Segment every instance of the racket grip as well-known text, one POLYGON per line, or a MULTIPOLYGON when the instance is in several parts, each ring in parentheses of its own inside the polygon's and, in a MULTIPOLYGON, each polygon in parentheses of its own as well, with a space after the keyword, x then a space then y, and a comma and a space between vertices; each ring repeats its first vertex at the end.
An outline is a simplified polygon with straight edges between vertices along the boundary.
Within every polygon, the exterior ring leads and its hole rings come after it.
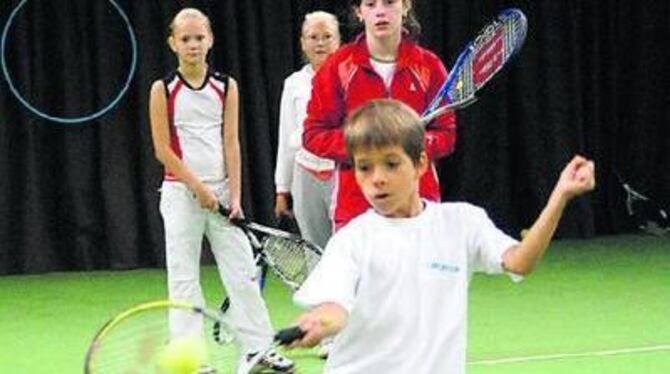
MULTIPOLYGON (((229 219, 231 223, 239 227, 244 227, 248 222, 245 218, 241 217, 234 217, 236 218, 229 219)), ((223 217, 228 219, 229 216, 231 212, 231 209, 219 203, 218 211, 223 217)))
POLYGON ((274 340, 281 345, 288 345, 297 340, 301 339, 307 333, 301 329, 297 326, 294 327, 283 329, 276 333, 274 340))
POLYGON ((220 203, 218 209, 219 213, 225 217, 227 217, 230 215, 231 211, 231 210, 220 203))

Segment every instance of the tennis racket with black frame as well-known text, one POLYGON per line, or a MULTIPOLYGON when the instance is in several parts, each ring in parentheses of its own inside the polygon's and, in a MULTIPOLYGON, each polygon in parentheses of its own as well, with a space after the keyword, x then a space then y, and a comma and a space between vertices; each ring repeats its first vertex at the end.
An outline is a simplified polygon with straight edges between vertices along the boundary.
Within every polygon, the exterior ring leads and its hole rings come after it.
POLYGON ((499 13, 495 19, 484 27, 473 40, 462 50, 444 82, 425 111, 421 114, 424 125, 429 125, 433 120, 446 112, 464 108, 474 103, 477 99, 475 94, 498 73, 523 46, 527 31, 527 19, 521 10, 514 8, 508 8, 499 13))
MULTIPOLYGON (((298 289, 316 266, 320 259, 323 251, 320 247, 295 234, 256 223, 244 218, 229 219, 231 223, 243 230, 250 242, 259 271, 259 286, 263 289, 265 282, 265 271, 269 267, 285 285, 293 291, 298 289)), ((226 296, 218 308, 224 315, 230 307, 230 299, 226 296)), ((219 205, 219 213, 228 220, 231 211, 223 205, 219 205)), ((219 325, 213 324, 213 336, 216 341, 223 339, 219 332, 219 325)))
POLYGON ((171 339, 168 316, 172 313, 186 313, 202 317, 204 331, 191 339, 197 348, 199 358, 194 362, 198 365, 197 372, 247 374, 251 372, 265 354, 280 345, 287 345, 303 336, 303 332, 294 327, 279 331, 276 335, 273 342, 250 359, 240 360, 241 349, 238 336, 239 332, 217 312, 183 302, 166 300, 158 300, 133 306, 110 319, 97 333, 89 345, 85 359, 84 370, 85 374, 154 373, 171 373, 176 369, 164 367, 163 355, 185 353, 170 351, 168 346, 180 340, 171 339), (219 327, 220 340, 216 341, 212 336, 211 331, 216 323, 219 327))
MULTIPOLYGON (((268 266, 284 284, 294 291, 298 289, 316 266, 322 256, 323 250, 317 245, 312 243, 298 235, 285 231, 263 225, 244 218, 234 218, 229 221, 244 231, 247 235, 255 252, 257 264, 268 266)), ((220 206, 219 213, 228 219, 230 212, 228 208, 220 206)))

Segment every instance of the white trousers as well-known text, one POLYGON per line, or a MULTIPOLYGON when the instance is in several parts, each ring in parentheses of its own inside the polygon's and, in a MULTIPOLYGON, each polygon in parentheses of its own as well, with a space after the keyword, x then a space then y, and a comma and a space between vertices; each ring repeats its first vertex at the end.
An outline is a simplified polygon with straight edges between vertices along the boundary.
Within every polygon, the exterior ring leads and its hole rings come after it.
MULTIPOLYGON (((255 278, 257 274, 250 245, 243 231, 232 225, 218 213, 205 210, 200 207, 193 193, 182 182, 164 181, 162 187, 160 209, 164 222, 165 233, 168 291, 170 299, 186 301, 199 306, 206 306, 200 282, 200 262, 203 236, 207 237, 217 266, 219 275, 231 302, 227 315, 234 327, 238 329, 243 349, 249 352, 257 351, 270 344, 273 334, 268 311, 255 278)), ((171 336, 176 337, 203 334, 203 319, 181 312, 174 312, 169 316, 171 336)), ((228 200, 228 190, 223 184, 214 189, 224 205, 228 200)))
POLYGON ((293 177, 291 189, 293 201, 293 209, 296 220, 302 236, 309 241, 314 243, 324 248, 332 234, 333 226, 330 209, 332 198, 333 178, 323 181, 318 179, 308 171, 297 163, 294 163, 293 177))

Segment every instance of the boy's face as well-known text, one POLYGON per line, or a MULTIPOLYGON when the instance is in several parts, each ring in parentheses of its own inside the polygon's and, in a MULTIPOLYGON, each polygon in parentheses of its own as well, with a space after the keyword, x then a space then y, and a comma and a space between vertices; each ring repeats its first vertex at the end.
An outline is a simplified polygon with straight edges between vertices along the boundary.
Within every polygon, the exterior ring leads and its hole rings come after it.
POLYGON ((361 149, 354 152, 355 177, 367 200, 378 213, 384 216, 393 218, 408 217, 414 216, 420 212, 421 202, 419 194, 419 180, 422 174, 427 170, 428 162, 425 152, 421 156, 419 162, 415 165, 400 145, 361 149))

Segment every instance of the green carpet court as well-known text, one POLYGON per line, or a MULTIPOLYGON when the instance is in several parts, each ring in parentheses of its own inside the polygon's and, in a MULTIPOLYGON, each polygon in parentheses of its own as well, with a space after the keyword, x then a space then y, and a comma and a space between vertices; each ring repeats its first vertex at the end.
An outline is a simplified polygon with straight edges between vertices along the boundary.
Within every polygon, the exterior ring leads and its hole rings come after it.
MULTIPOLYGON (((670 238, 630 235, 579 241, 556 241, 534 274, 520 284, 514 284, 505 277, 476 275, 471 285, 468 369, 470 374, 509 373, 670 373, 670 238)), ((137 303, 165 297, 165 273, 162 269, 107 272, 57 273, 33 276, 0 276, 0 373, 81 373, 87 344, 104 322, 115 314, 137 303)), ((287 289, 271 278, 265 292, 275 327, 286 327, 301 310, 292 305, 287 289)), ((323 363, 310 350, 288 352, 296 362, 302 374, 320 373, 323 363)), ((203 284, 212 306, 218 304, 222 292, 213 266, 203 269, 203 284)))

